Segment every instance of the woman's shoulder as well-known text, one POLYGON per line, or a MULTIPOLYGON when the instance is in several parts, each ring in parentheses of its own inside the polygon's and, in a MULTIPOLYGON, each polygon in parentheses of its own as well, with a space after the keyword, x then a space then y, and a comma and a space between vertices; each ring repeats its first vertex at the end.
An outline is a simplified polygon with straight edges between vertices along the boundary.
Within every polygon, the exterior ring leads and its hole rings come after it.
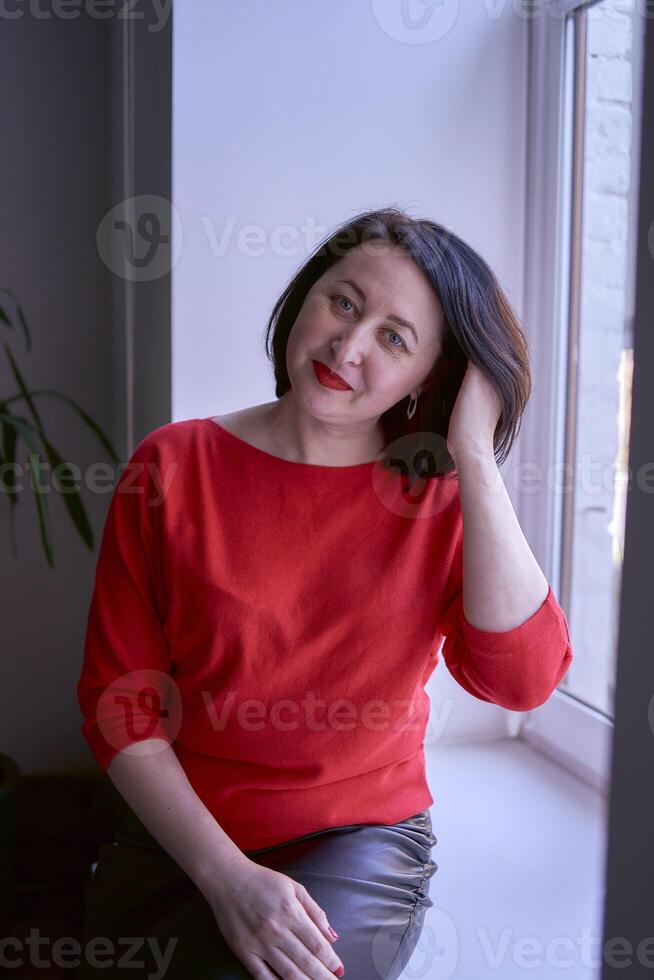
POLYGON ((263 421, 268 410, 275 403, 267 403, 243 408, 227 414, 185 419, 166 423, 153 429, 143 437, 137 445, 131 457, 134 461, 153 461, 159 463, 174 461, 179 465, 190 463, 197 458, 198 452, 207 438, 213 438, 216 428, 221 428, 256 447, 267 451, 267 437, 263 421))
POLYGON ((207 420, 196 418, 165 423, 149 431, 138 443, 133 453, 133 457, 156 457, 165 456, 171 453, 178 454, 181 449, 194 441, 199 427, 207 420))
POLYGON ((265 451, 269 450, 264 422, 268 417, 269 411, 276 402, 269 402, 246 407, 223 415, 218 415, 211 417, 211 421, 234 435, 256 447, 265 451))

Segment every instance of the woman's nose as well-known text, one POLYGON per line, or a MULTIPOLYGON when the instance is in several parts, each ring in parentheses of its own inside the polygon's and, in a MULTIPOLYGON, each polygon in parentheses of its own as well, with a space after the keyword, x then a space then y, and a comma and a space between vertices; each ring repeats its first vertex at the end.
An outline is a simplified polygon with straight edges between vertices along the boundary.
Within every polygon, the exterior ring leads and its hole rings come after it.
POLYGON ((336 340, 332 341, 330 346, 334 357, 337 361, 358 364, 363 356, 365 356, 369 342, 363 331, 356 332, 354 329, 348 333, 342 335, 336 340))

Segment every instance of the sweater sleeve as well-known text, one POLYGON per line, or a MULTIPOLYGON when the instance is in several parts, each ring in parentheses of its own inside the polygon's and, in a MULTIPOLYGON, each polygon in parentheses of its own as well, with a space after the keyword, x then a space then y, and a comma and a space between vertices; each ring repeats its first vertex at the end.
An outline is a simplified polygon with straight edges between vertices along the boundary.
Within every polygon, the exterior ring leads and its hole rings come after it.
POLYGON ((153 484, 151 467, 157 465, 152 453, 150 440, 147 436, 137 447, 115 485, 106 518, 96 566, 95 581, 87 621, 82 668, 76 689, 77 698, 84 718, 81 730, 98 765, 105 771, 116 754, 131 744, 150 738, 163 738, 170 744, 171 711, 163 706, 171 694, 171 663, 167 642, 157 610, 154 516, 161 493, 153 484))
POLYGON ((568 671, 573 655, 567 621, 550 585, 545 599, 538 609, 521 624, 507 631, 489 631, 477 628, 467 621, 463 608, 462 563, 462 531, 460 526, 453 561, 447 583, 440 632, 445 637, 442 649, 443 658, 450 673, 463 688, 477 698, 514 711, 527 711, 542 705, 551 695, 568 671))

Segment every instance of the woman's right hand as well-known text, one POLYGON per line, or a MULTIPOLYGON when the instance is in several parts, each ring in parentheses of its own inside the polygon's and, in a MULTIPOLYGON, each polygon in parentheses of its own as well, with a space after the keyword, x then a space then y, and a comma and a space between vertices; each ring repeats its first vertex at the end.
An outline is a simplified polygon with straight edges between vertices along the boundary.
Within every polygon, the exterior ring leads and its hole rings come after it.
POLYGON ((286 875, 258 864, 243 855, 243 859, 215 878, 212 885, 204 891, 223 937, 228 945, 256 980, 307 977, 313 980, 330 980, 335 976, 342 976, 346 969, 332 947, 326 913, 314 900, 303 885, 286 875))

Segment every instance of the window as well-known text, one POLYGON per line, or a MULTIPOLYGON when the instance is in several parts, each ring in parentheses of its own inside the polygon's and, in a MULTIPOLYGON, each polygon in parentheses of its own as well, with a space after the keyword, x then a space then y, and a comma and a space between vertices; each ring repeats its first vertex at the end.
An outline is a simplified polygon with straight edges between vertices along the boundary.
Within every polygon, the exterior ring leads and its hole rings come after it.
POLYGON ((527 97, 528 152, 526 217, 525 318, 534 368, 534 385, 520 446, 520 465, 537 466, 539 490, 517 495, 518 516, 538 560, 551 581, 569 621, 575 660, 550 701, 516 723, 522 737, 604 790, 608 789, 623 547, 632 367, 632 333, 640 124, 641 57, 645 18, 636 0, 535 0, 529 24, 529 83, 527 97))
POLYGON ((642 25, 642 15, 624 5, 603 0, 570 14, 565 24, 574 56, 572 194, 566 414, 564 447, 565 479, 558 493, 561 503, 560 599, 568 616, 575 657, 561 688, 612 719, 623 545, 632 363, 631 323, 635 275, 633 258, 635 182, 634 136, 640 128, 634 97, 634 34, 642 25))

